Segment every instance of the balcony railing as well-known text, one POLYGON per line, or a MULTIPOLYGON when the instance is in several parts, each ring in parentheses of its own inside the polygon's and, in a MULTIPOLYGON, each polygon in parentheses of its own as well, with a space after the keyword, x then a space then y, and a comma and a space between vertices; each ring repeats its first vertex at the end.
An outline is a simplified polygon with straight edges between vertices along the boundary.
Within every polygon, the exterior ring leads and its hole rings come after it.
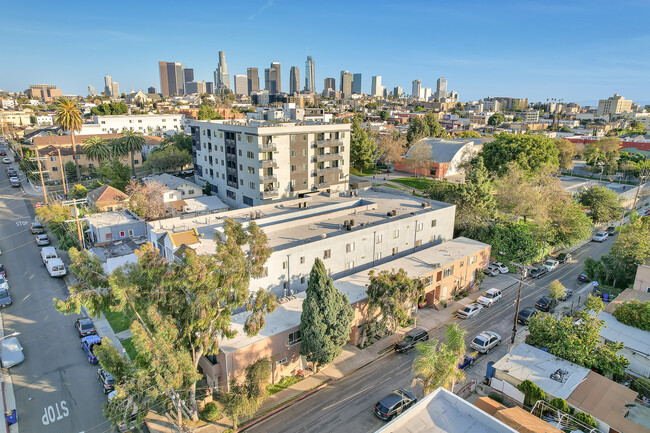
POLYGON ((270 175, 266 175, 261 177, 263 183, 267 183, 276 182, 277 180, 277 176, 276 174, 272 174, 270 175))
POLYGON ((279 196, 279 191, 277 190, 266 190, 262 192, 262 197, 265 198, 270 198, 279 196))
POLYGON ((316 155, 316 161, 319 162, 323 162, 337 160, 343 160, 344 158, 342 153, 324 153, 326 154, 316 155))
POLYGON ((276 152, 277 150, 276 144, 274 143, 269 143, 267 144, 260 144, 259 147, 260 151, 265 152, 276 152))
POLYGON ((325 188, 327 188, 331 186, 330 182, 320 182, 315 184, 316 188, 320 189, 325 188))
POLYGON ((272 159, 266 159, 268 160, 263 160, 261 161, 262 165, 262 168, 277 168, 277 161, 276 161, 272 159))
POLYGON ((328 139, 324 140, 316 140, 315 145, 316 148, 321 148, 325 147, 338 146, 343 145, 343 141, 340 139, 328 139))
POLYGON ((323 168, 318 168, 315 170, 319 173, 327 173, 342 172, 342 168, 340 167, 327 167, 323 168))

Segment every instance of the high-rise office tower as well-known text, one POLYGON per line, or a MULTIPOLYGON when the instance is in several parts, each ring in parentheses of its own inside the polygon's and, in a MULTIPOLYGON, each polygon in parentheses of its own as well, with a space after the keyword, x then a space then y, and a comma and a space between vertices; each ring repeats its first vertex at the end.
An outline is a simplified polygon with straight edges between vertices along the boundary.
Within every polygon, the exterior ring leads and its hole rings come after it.
POLYGON ((148 87, 148 94, 156 94, 156 88, 152 86, 148 87))
POLYGON ((290 94, 299 93, 300 91, 300 75, 299 70, 297 66, 292 66, 290 70, 290 83, 289 81, 290 88, 290 94))
POLYGON ((183 94, 184 85, 183 87, 183 64, 176 62, 159 61, 159 67, 161 87, 161 95, 165 97, 183 94))
POLYGON ((281 93, 281 67, 280 63, 272 62, 270 68, 265 69, 265 89, 269 91, 269 94, 276 94, 281 93))
POLYGON ((183 78, 184 83, 194 81, 194 72, 192 68, 185 68, 187 69, 183 69, 183 78))
POLYGON ((355 73, 353 76, 352 92, 356 94, 362 94, 362 74, 360 73, 355 73))
POLYGON ((324 81, 324 91, 335 91, 336 87, 335 82, 335 78, 325 78, 324 81))
POLYGON ((96 96, 97 94, 95 89, 94 86, 90 85, 88 87, 88 95, 91 96, 96 96))
POLYGON ((219 51, 219 61, 218 66, 214 74, 214 80, 217 93, 227 93, 227 91, 231 89, 229 79, 225 57, 225 51, 219 51))
POLYGON ((111 96, 112 88, 112 80, 110 76, 111 75, 106 74, 104 78, 105 82, 104 93, 106 96, 111 96))
POLYGON ((435 96, 436 99, 446 98, 447 96, 447 79, 442 77, 437 80, 437 84, 435 96))
POLYGON ((259 92, 259 77, 258 68, 253 67, 251 68, 247 68, 247 76, 248 96, 254 92, 259 92))
POLYGON ((304 90, 315 94, 316 89, 315 82, 315 67, 313 59, 311 56, 307 56, 305 67, 305 85, 304 90))
POLYGON ((373 76, 372 79, 371 92, 371 96, 375 97, 379 97, 383 96, 383 88, 381 82, 383 77, 379 76, 373 76))
POLYGON ((393 93, 393 97, 397 99, 401 98, 402 94, 403 94, 403 90, 401 87, 397 86, 398 87, 394 87, 393 93))
POLYGON ((207 81, 206 84, 206 93, 210 94, 214 94, 214 82, 210 81, 207 81))
POLYGON ((411 94, 412 98, 418 99, 420 98, 421 88, 421 80, 417 79, 412 81, 412 92, 411 94))
POLYGON ((240 95, 248 95, 248 87, 247 76, 243 75, 235 75, 234 78, 234 93, 240 95))
POLYGON ((115 98, 121 97, 120 96, 119 86, 118 82, 113 81, 111 84, 111 96, 115 98))
POLYGON ((341 71, 341 76, 340 89, 341 93, 342 91, 343 97, 349 97, 352 93, 352 81, 353 77, 351 73, 348 71, 341 71))

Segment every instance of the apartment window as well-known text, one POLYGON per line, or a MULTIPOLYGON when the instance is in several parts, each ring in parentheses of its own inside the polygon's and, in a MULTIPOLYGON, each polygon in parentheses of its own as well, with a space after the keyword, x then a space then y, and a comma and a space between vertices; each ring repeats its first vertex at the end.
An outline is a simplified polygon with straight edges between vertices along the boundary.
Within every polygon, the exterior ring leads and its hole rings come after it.
POLYGON ((280 366, 284 365, 288 363, 288 359, 287 358, 283 358, 283 359, 276 361, 276 365, 279 366, 280 366))
POLYGON ((56 157, 50 157, 50 161, 55 162, 56 161, 56 157))
POLYGON ((305 258, 306 257, 302 256, 300 258, 300 264, 304 264, 305 262, 305 258))
POLYGON ((303 276, 301 276, 300 280, 301 284, 304 284, 305 282, 305 277, 303 276))
POLYGON ((290 142, 293 143, 296 141, 296 137, 295 135, 291 135, 290 138, 290 142))
POLYGON ((295 187, 296 183, 295 179, 292 179, 290 182, 290 186, 293 187, 295 187))
POLYGON ((243 171, 243 167, 242 164, 239 164, 239 171, 243 171))
POLYGON ((248 166, 247 169, 248 173, 251 174, 255 174, 255 169, 252 167, 248 166))
POLYGON ((111 233, 108 233, 105 235, 105 239, 108 240, 112 240, 112 235, 111 233))
POLYGON ((242 140, 241 136, 242 138, 241 134, 237 134, 237 141, 241 141, 242 140))
POLYGON ((305 178, 303 178, 303 183, 302 181, 303 185, 307 185, 307 179, 305 178))
POLYGON ((306 163, 304 163, 303 166, 303 170, 307 170, 307 168, 308 164, 306 163))
POLYGON ((252 151, 247 151, 247 157, 250 159, 254 159, 255 155, 254 154, 252 151))
POLYGON ((392 255, 394 255, 398 254, 398 247, 394 247, 393 249, 392 247, 392 255))
POLYGON ((296 171, 296 165, 291 165, 291 171, 294 172, 296 171))
POLYGON ((381 260, 382 255, 381 252, 377 252, 375 258, 375 260, 381 260))
POLYGON ((348 261, 350 262, 346 262, 346 266, 345 268, 346 270, 350 270, 354 268, 354 261, 348 261))
POLYGON ((282 264, 282 269, 286 269, 287 267, 287 261, 283 261, 282 264))
POLYGON ((422 240, 416 240, 415 245, 416 248, 421 246, 422 244, 422 240))
POLYGON ((308 137, 307 135, 303 135, 303 141, 307 141, 308 137))
POLYGON ((464 261, 461 261, 459 265, 460 268, 464 267, 464 261))
POLYGON ((253 143, 254 139, 253 141, 253 136, 249 135, 247 135, 247 142, 249 143, 253 143))
POLYGON ((219 132, 219 138, 223 138, 223 132, 219 132))
POLYGON ((307 156, 307 149, 303 149, 303 156, 307 156))
POLYGON ((300 343, 301 340, 300 329, 289 334, 289 346, 292 346, 296 344, 300 343))
POLYGON ((376 244, 379 244, 383 242, 383 234, 377 234, 376 237, 376 244))
POLYGON ((340 138, 345 138, 345 132, 340 132, 340 138))
POLYGON ((323 258, 326 259, 330 258, 331 256, 331 249, 328 249, 324 251, 323 258))
POLYGON ((393 239, 395 239, 399 238, 399 230, 395 230, 393 234, 393 239))
POLYGON ((243 186, 244 184, 244 183, 243 179, 240 179, 240 186, 243 186))
POLYGON ((451 266, 444 269, 443 273, 443 277, 448 277, 452 275, 454 270, 454 266, 451 266))
POLYGON ((240 156, 242 156, 242 151, 243 150, 239 149, 238 154, 240 156))
POLYGON ((435 219, 431 221, 431 227, 436 227, 437 224, 437 220, 435 219))
POLYGON ((129 236, 132 237, 134 236, 134 232, 133 229, 129 229, 128 232, 129 236))
POLYGON ((126 235, 125 231, 121 231, 119 232, 120 236, 121 237, 125 237, 125 233, 126 235))
POLYGON ((223 146, 220 146, 220 151, 223 152, 224 150, 223 146))
POLYGON ((346 253, 349 253, 355 251, 355 244, 353 241, 352 243, 348 243, 346 246, 346 253))
POLYGON ((256 189, 256 186, 254 182, 249 182, 249 188, 252 189, 256 189))
POLYGON ((52 171, 58 171, 58 167, 54 166, 52 167, 52 171))
POLYGON ((416 232, 419 232, 423 230, 423 223, 417 223, 416 228, 416 232))
POLYGON ((295 150, 291 150, 291 157, 295 157, 296 155, 296 154, 295 150))
POLYGON ((470 257, 469 261, 469 265, 476 263, 477 259, 478 256, 473 256, 471 257, 470 257))

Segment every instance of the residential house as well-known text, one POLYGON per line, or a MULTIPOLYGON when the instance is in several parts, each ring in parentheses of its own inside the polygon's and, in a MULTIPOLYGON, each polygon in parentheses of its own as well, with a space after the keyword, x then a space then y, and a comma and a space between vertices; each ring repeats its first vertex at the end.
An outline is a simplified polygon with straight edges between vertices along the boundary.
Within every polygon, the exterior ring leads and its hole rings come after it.
POLYGON ((98 212, 103 212, 127 209, 130 198, 128 195, 117 189, 109 185, 103 185, 89 192, 86 197, 89 208, 93 208, 98 212))
POLYGON ((125 210, 106 212, 95 214, 91 214, 84 216, 89 227, 89 232, 92 244, 103 244, 128 239, 143 237, 146 235, 146 225, 143 219, 140 218, 129 210, 125 210))
POLYGON ((163 185, 163 189, 159 191, 161 200, 165 203, 170 203, 185 199, 200 197, 203 195, 203 189, 198 185, 191 181, 165 173, 164 174, 148 176, 145 182, 156 182, 163 185))
POLYGON ((455 139, 445 139, 428 137, 420 140, 413 144, 405 156, 394 164, 394 170, 406 172, 433 178, 440 179, 459 174, 461 164, 470 160, 482 149, 483 145, 487 140, 483 138, 455 139))

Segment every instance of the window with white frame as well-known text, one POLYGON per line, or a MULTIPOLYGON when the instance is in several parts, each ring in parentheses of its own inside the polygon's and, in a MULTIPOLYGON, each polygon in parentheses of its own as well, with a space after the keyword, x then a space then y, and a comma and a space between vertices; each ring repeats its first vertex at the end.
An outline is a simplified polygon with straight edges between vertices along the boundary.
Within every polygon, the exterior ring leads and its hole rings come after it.
POLYGON ((300 343, 301 339, 300 329, 289 334, 289 346, 292 346, 296 344, 300 343))
POLYGON ((348 243, 346 246, 346 253, 349 253, 355 251, 355 242, 351 242, 353 243, 348 243))
POLYGON ((393 234, 393 238, 395 239, 399 238, 400 231, 399 230, 395 230, 393 234))
POLYGON ((377 234, 376 237, 376 244, 378 244, 382 243, 383 239, 383 234, 377 234))

